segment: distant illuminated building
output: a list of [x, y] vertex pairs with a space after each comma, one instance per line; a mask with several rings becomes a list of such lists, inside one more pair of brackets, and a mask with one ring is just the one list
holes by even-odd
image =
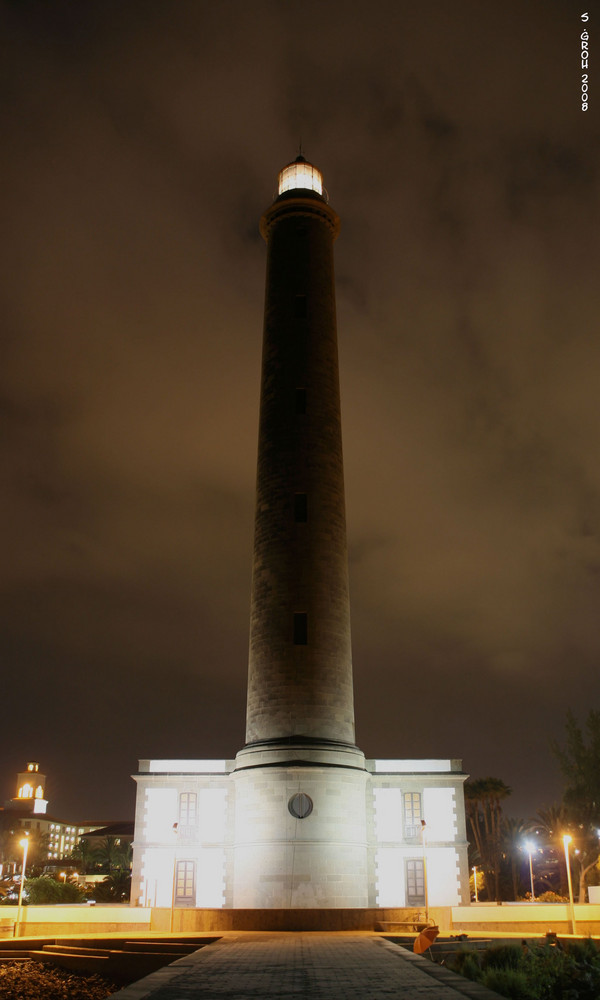
[[267, 244], [267, 262], [245, 747], [231, 760], [144, 760], [138, 769], [132, 900], [134, 904], [185, 907], [278, 908], [361, 908], [425, 906], [425, 866], [430, 906], [469, 902], [469, 890], [462, 768], [459, 760], [367, 760], [355, 743], [346, 531], [333, 260], [333, 244], [339, 232], [340, 220], [329, 204], [320, 171], [300, 156], [280, 172], [277, 197], [261, 218], [260, 230]]
[[45, 796], [46, 775], [40, 772], [38, 762], [29, 761], [24, 770], [17, 773], [16, 792], [13, 798], [5, 802], [4, 809], [0, 809], [0, 828], [18, 836], [18, 831], [26, 830], [35, 835], [46, 838], [44, 856], [48, 864], [69, 857], [83, 835], [106, 825], [106, 821], [77, 823], [59, 819], [47, 813], [48, 801]]
[[25, 771], [17, 773], [17, 791], [16, 796], [12, 801], [23, 807], [31, 806], [32, 813], [45, 815], [48, 803], [44, 795], [44, 791], [46, 776], [39, 772], [39, 764], [35, 762], [27, 762]]

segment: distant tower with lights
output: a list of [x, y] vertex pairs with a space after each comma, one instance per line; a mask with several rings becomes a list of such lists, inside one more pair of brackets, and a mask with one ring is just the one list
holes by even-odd
[[48, 802], [45, 797], [45, 789], [46, 775], [39, 772], [39, 762], [28, 761], [26, 765], [26, 770], [18, 773], [16, 795], [11, 801], [11, 805], [22, 809], [29, 808], [34, 814], [45, 814]]
[[[349, 926], [372, 926], [373, 919], [392, 919], [403, 906], [452, 905], [470, 898], [461, 760], [367, 760], [355, 744], [350, 622], [333, 255], [340, 222], [327, 197], [320, 171], [301, 156], [280, 170], [278, 192], [259, 222], [267, 253], [245, 745], [232, 760], [142, 760], [138, 772], [132, 899], [133, 905], [211, 909], [211, 927], [219, 926], [213, 908], [257, 911], [255, 927], [269, 926], [269, 910], [362, 910]], [[310, 926], [342, 926], [325, 915]], [[205, 926], [200, 915], [185, 928]], [[222, 926], [236, 927], [235, 918], [228, 917]], [[419, 712], [427, 720], [426, 698]]]

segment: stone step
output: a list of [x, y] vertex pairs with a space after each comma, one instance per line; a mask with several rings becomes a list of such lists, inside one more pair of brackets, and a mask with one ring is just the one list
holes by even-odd
[[150, 952], [173, 953], [181, 955], [189, 954], [199, 949], [202, 945], [198, 943], [186, 943], [158, 941], [125, 941], [122, 946], [123, 950], [135, 952]]
[[29, 952], [32, 960], [55, 965], [74, 971], [80, 971], [99, 974], [119, 984], [132, 983], [190, 953], [164, 952], [155, 951], [149, 952], [124, 951], [99, 949], [95, 951], [92, 949], [80, 948], [60, 947]]
[[94, 947], [90, 941], [90, 946], [86, 947], [82, 946], [76, 946], [65, 944], [48, 944], [44, 945], [42, 950], [47, 953], [95, 955], [107, 957], [113, 949]]
[[50, 952], [42, 950], [40, 951], [30, 951], [30, 959], [48, 964], [55, 964], [68, 969], [89, 971], [91, 973], [98, 973], [102, 975], [106, 975], [109, 964], [109, 955], [98, 955], [91, 953], [86, 955], [76, 954], [71, 954], [60, 952]]

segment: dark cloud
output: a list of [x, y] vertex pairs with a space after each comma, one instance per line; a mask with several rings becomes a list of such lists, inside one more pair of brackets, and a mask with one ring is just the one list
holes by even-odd
[[131, 814], [137, 757], [231, 757], [242, 744], [264, 266], [257, 218], [272, 198], [278, 168], [295, 155], [299, 139], [320, 168], [343, 225], [336, 253], [358, 736], [370, 756], [459, 756], [473, 774], [495, 773], [515, 787], [514, 811], [525, 815], [560, 794], [547, 736], [560, 736], [567, 705], [582, 715], [596, 696], [600, 506], [597, 318], [598, 112], [581, 113], [577, 85], [578, 14], [568, 2], [490, 5], [435, 2], [422, 10], [397, 2], [359, 3], [197, 2], [59, 3], [2, 4], [5, 61], [1, 420], [2, 628], [5, 671], [4, 788], [11, 795], [13, 772], [34, 755], [49, 774], [53, 809], [112, 818]]

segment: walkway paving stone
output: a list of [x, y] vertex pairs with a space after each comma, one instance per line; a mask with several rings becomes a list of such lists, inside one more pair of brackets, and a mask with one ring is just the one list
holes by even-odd
[[270, 933], [230, 935], [113, 994], [113, 1000], [267, 1000], [306, 1000], [382, 1000], [387, 997], [402, 1000], [460, 1000], [466, 996], [476, 1000], [501, 1000], [497, 994], [467, 980], [374, 934], [314, 933]]

